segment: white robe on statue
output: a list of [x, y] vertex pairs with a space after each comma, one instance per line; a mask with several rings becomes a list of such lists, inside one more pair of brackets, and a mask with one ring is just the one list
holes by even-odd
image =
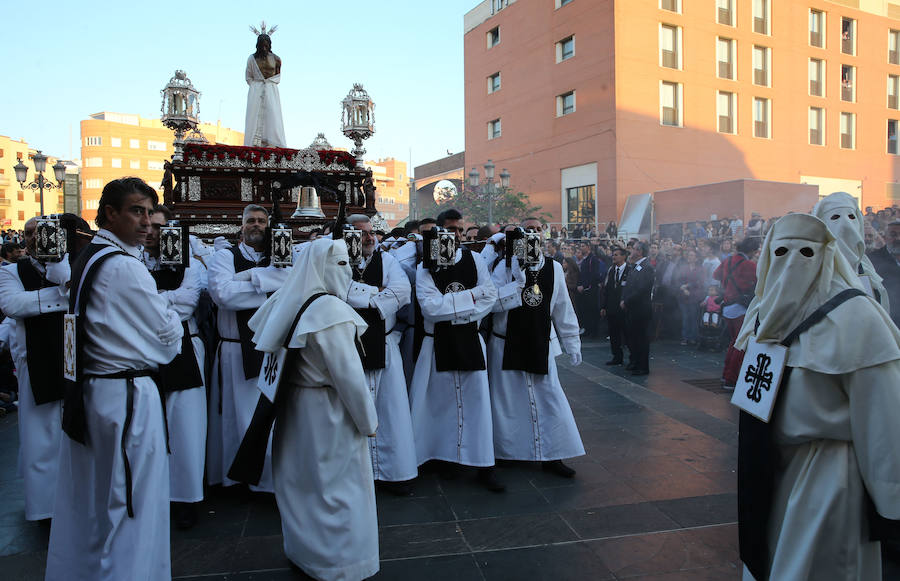
[[[565, 283], [565, 276], [559, 262], [552, 261], [554, 282], [550, 310], [551, 319], [547, 376], [502, 368], [505, 340], [496, 335], [506, 336], [508, 312], [522, 305], [522, 286], [508, 272], [505, 262], [499, 263], [491, 276], [498, 289], [499, 299], [494, 307], [493, 330], [488, 346], [488, 360], [493, 418], [494, 450], [496, 458], [511, 460], [542, 461], [563, 459], [584, 455], [585, 451], [568, 401], [559, 381], [555, 358], [562, 353], [561, 342], [567, 353], [580, 353], [581, 348], [578, 323]], [[520, 269], [514, 257], [511, 269]], [[544, 257], [538, 268], [544, 268]]]
[[[178, 314], [181, 321], [187, 321], [192, 336], [191, 341], [204, 386], [166, 393], [166, 415], [169, 438], [170, 501], [191, 503], [203, 500], [203, 477], [206, 460], [207, 430], [207, 405], [204, 370], [205, 347], [197, 332], [197, 324], [194, 318], [200, 294], [199, 270], [205, 270], [192, 258], [191, 265], [185, 269], [184, 278], [178, 289], [161, 291], [160, 295], [166, 299], [170, 308]], [[158, 268], [157, 259], [145, 254], [144, 259], [150, 272]]]
[[[124, 460], [120, 446], [126, 413], [127, 392], [125, 379], [88, 378], [84, 382], [87, 446], [66, 437], [62, 438], [57, 498], [48, 547], [46, 581], [121, 580], [145, 581], [170, 579], [169, 475], [162, 406], [157, 385], [149, 376], [134, 379], [133, 417], [126, 440], [132, 475], [134, 518], [127, 515]], [[99, 269], [88, 304], [84, 324], [86, 339], [82, 348], [85, 374], [101, 375], [136, 369], [155, 369], [173, 359], [181, 346], [182, 325], [178, 317], [155, 291], [155, 282], [141, 261], [139, 248], [127, 246], [108, 231], [101, 229], [93, 242], [105, 245], [101, 235], [116, 241], [130, 256], [111, 256]]]
[[[240, 342], [220, 342], [214, 365], [212, 387], [216, 392], [215, 411], [221, 406], [222, 457], [220, 481], [229, 486], [236, 483], [227, 478], [227, 473], [253, 416], [259, 397], [257, 386], [259, 369], [250, 379], [245, 379]], [[255, 267], [237, 275], [246, 275], [236, 277], [231, 249], [221, 249], [212, 257], [209, 268], [209, 291], [213, 301], [219, 306], [217, 317], [219, 334], [221, 338], [238, 339], [238, 327], [235, 311], [258, 308], [266, 301], [267, 293], [277, 290], [285, 279], [290, 269], [270, 267]], [[271, 459], [271, 449], [270, 445], [263, 474], [258, 485], [250, 488], [257, 491], [272, 492]], [[240, 243], [240, 251], [246, 259], [258, 263], [264, 256], [262, 252], [256, 252], [244, 243]], [[248, 272], [250, 280], [243, 280]]]
[[280, 81], [280, 73], [267, 79], [263, 75], [253, 55], [248, 58], [245, 77], [249, 87], [245, 121], [244, 146], [281, 147], [287, 147], [286, 143], [278, 85]]
[[[14, 323], [15, 339], [10, 345], [10, 352], [16, 368], [19, 390], [18, 424], [19, 438], [19, 462], [20, 476], [24, 479], [25, 519], [32, 521], [52, 518], [56, 492], [59, 450], [62, 435], [61, 424], [61, 400], [37, 405], [31, 391], [27, 361], [24, 319], [54, 312], [66, 312], [68, 308], [68, 292], [60, 286], [32, 291], [25, 291], [15, 263], [0, 268], [0, 309]], [[32, 258], [32, 262], [42, 273], [46, 269]]]
[[[377, 370], [366, 370], [366, 384], [375, 404], [379, 421], [378, 435], [369, 439], [369, 443], [374, 479], [385, 481], [404, 481], [417, 477], [417, 463], [405, 376], [399, 346], [401, 332], [388, 332], [385, 338], [385, 368]], [[376, 307], [384, 321], [386, 330], [394, 329], [399, 309], [409, 304], [411, 291], [409, 280], [398, 262], [386, 252], [382, 252], [382, 292], [377, 287], [358, 282], [351, 282], [347, 302], [354, 308]]]
[[[433, 337], [425, 335], [417, 362], [410, 391], [411, 413], [419, 465], [433, 459], [480, 467], [494, 466], [494, 460], [491, 406], [487, 370], [475, 371], [436, 371]], [[419, 265], [416, 280], [416, 296], [423, 314], [425, 332], [433, 335], [436, 322], [449, 321], [453, 324], [479, 323], [491, 310], [497, 298], [497, 291], [479, 254], [471, 253], [477, 269], [477, 286], [473, 289], [443, 294], [435, 285], [430, 271]], [[460, 261], [463, 252], [457, 249], [456, 262]], [[483, 354], [485, 350], [483, 340], [477, 335]]]

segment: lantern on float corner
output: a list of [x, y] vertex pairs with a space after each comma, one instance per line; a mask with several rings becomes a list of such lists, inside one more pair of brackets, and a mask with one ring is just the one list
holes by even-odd
[[362, 167], [364, 163], [363, 157], [366, 151], [362, 147], [362, 141], [369, 138], [375, 133], [374, 118], [374, 103], [363, 87], [361, 83], [355, 83], [352, 89], [342, 101], [342, 131], [344, 135], [355, 143], [355, 147], [351, 153], [356, 157], [358, 167]]
[[173, 130], [175, 134], [174, 147], [175, 151], [173, 159], [182, 161], [183, 157], [184, 136], [187, 132], [196, 129], [199, 122], [199, 100], [200, 92], [196, 90], [183, 70], [176, 70], [175, 74], [161, 91], [162, 100], [161, 111], [161, 119], [164, 126]]

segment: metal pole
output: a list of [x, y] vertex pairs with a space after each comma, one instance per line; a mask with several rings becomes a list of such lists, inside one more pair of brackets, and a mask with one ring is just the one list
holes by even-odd
[[38, 176], [39, 193], [40, 201], [40, 210], [41, 216], [44, 216], [44, 201], [43, 196], [44, 184], [44, 180], [43, 173], [39, 173]]
[[487, 189], [489, 205], [488, 210], [488, 225], [493, 227], [493, 206], [494, 184], [491, 182], [486, 183]]

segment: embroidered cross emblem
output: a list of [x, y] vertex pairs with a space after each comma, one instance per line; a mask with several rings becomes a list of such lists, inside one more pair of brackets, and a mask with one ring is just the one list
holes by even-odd
[[768, 370], [773, 359], [764, 353], [758, 353], [756, 360], [756, 366], [749, 365], [746, 372], [744, 380], [750, 384], [750, 388], [747, 392], [747, 397], [752, 400], [758, 403], [761, 399], [761, 389], [770, 390], [772, 386], [773, 372]]
[[278, 358], [276, 354], [272, 353], [267, 358], [265, 363], [264, 374], [266, 382], [272, 384], [276, 379], [278, 372]]

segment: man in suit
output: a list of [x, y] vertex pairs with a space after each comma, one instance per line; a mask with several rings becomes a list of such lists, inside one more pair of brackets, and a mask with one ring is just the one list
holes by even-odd
[[627, 368], [631, 370], [633, 375], [647, 375], [649, 371], [649, 330], [652, 317], [651, 297], [654, 279], [654, 271], [647, 257], [649, 251], [647, 242], [635, 242], [631, 252], [632, 265], [622, 289], [622, 297], [619, 305], [625, 312], [627, 331], [629, 337], [630, 363]]
[[900, 221], [893, 221], [886, 227], [885, 238], [885, 246], [869, 254], [870, 259], [878, 275], [882, 277], [884, 286], [888, 294], [891, 318], [896, 325], [900, 326]]
[[579, 277], [577, 289], [580, 299], [579, 312], [579, 319], [585, 329], [584, 338], [590, 338], [597, 335], [599, 318], [597, 313], [604, 269], [602, 264], [592, 251], [590, 244], [584, 243], [580, 247], [583, 258], [579, 265]]
[[622, 345], [626, 335], [626, 328], [625, 315], [620, 305], [622, 298], [622, 285], [627, 279], [627, 275], [630, 268], [626, 261], [626, 250], [617, 247], [612, 251], [612, 265], [607, 272], [604, 296], [600, 315], [607, 318], [612, 359], [605, 365], [620, 365], [624, 361]]

